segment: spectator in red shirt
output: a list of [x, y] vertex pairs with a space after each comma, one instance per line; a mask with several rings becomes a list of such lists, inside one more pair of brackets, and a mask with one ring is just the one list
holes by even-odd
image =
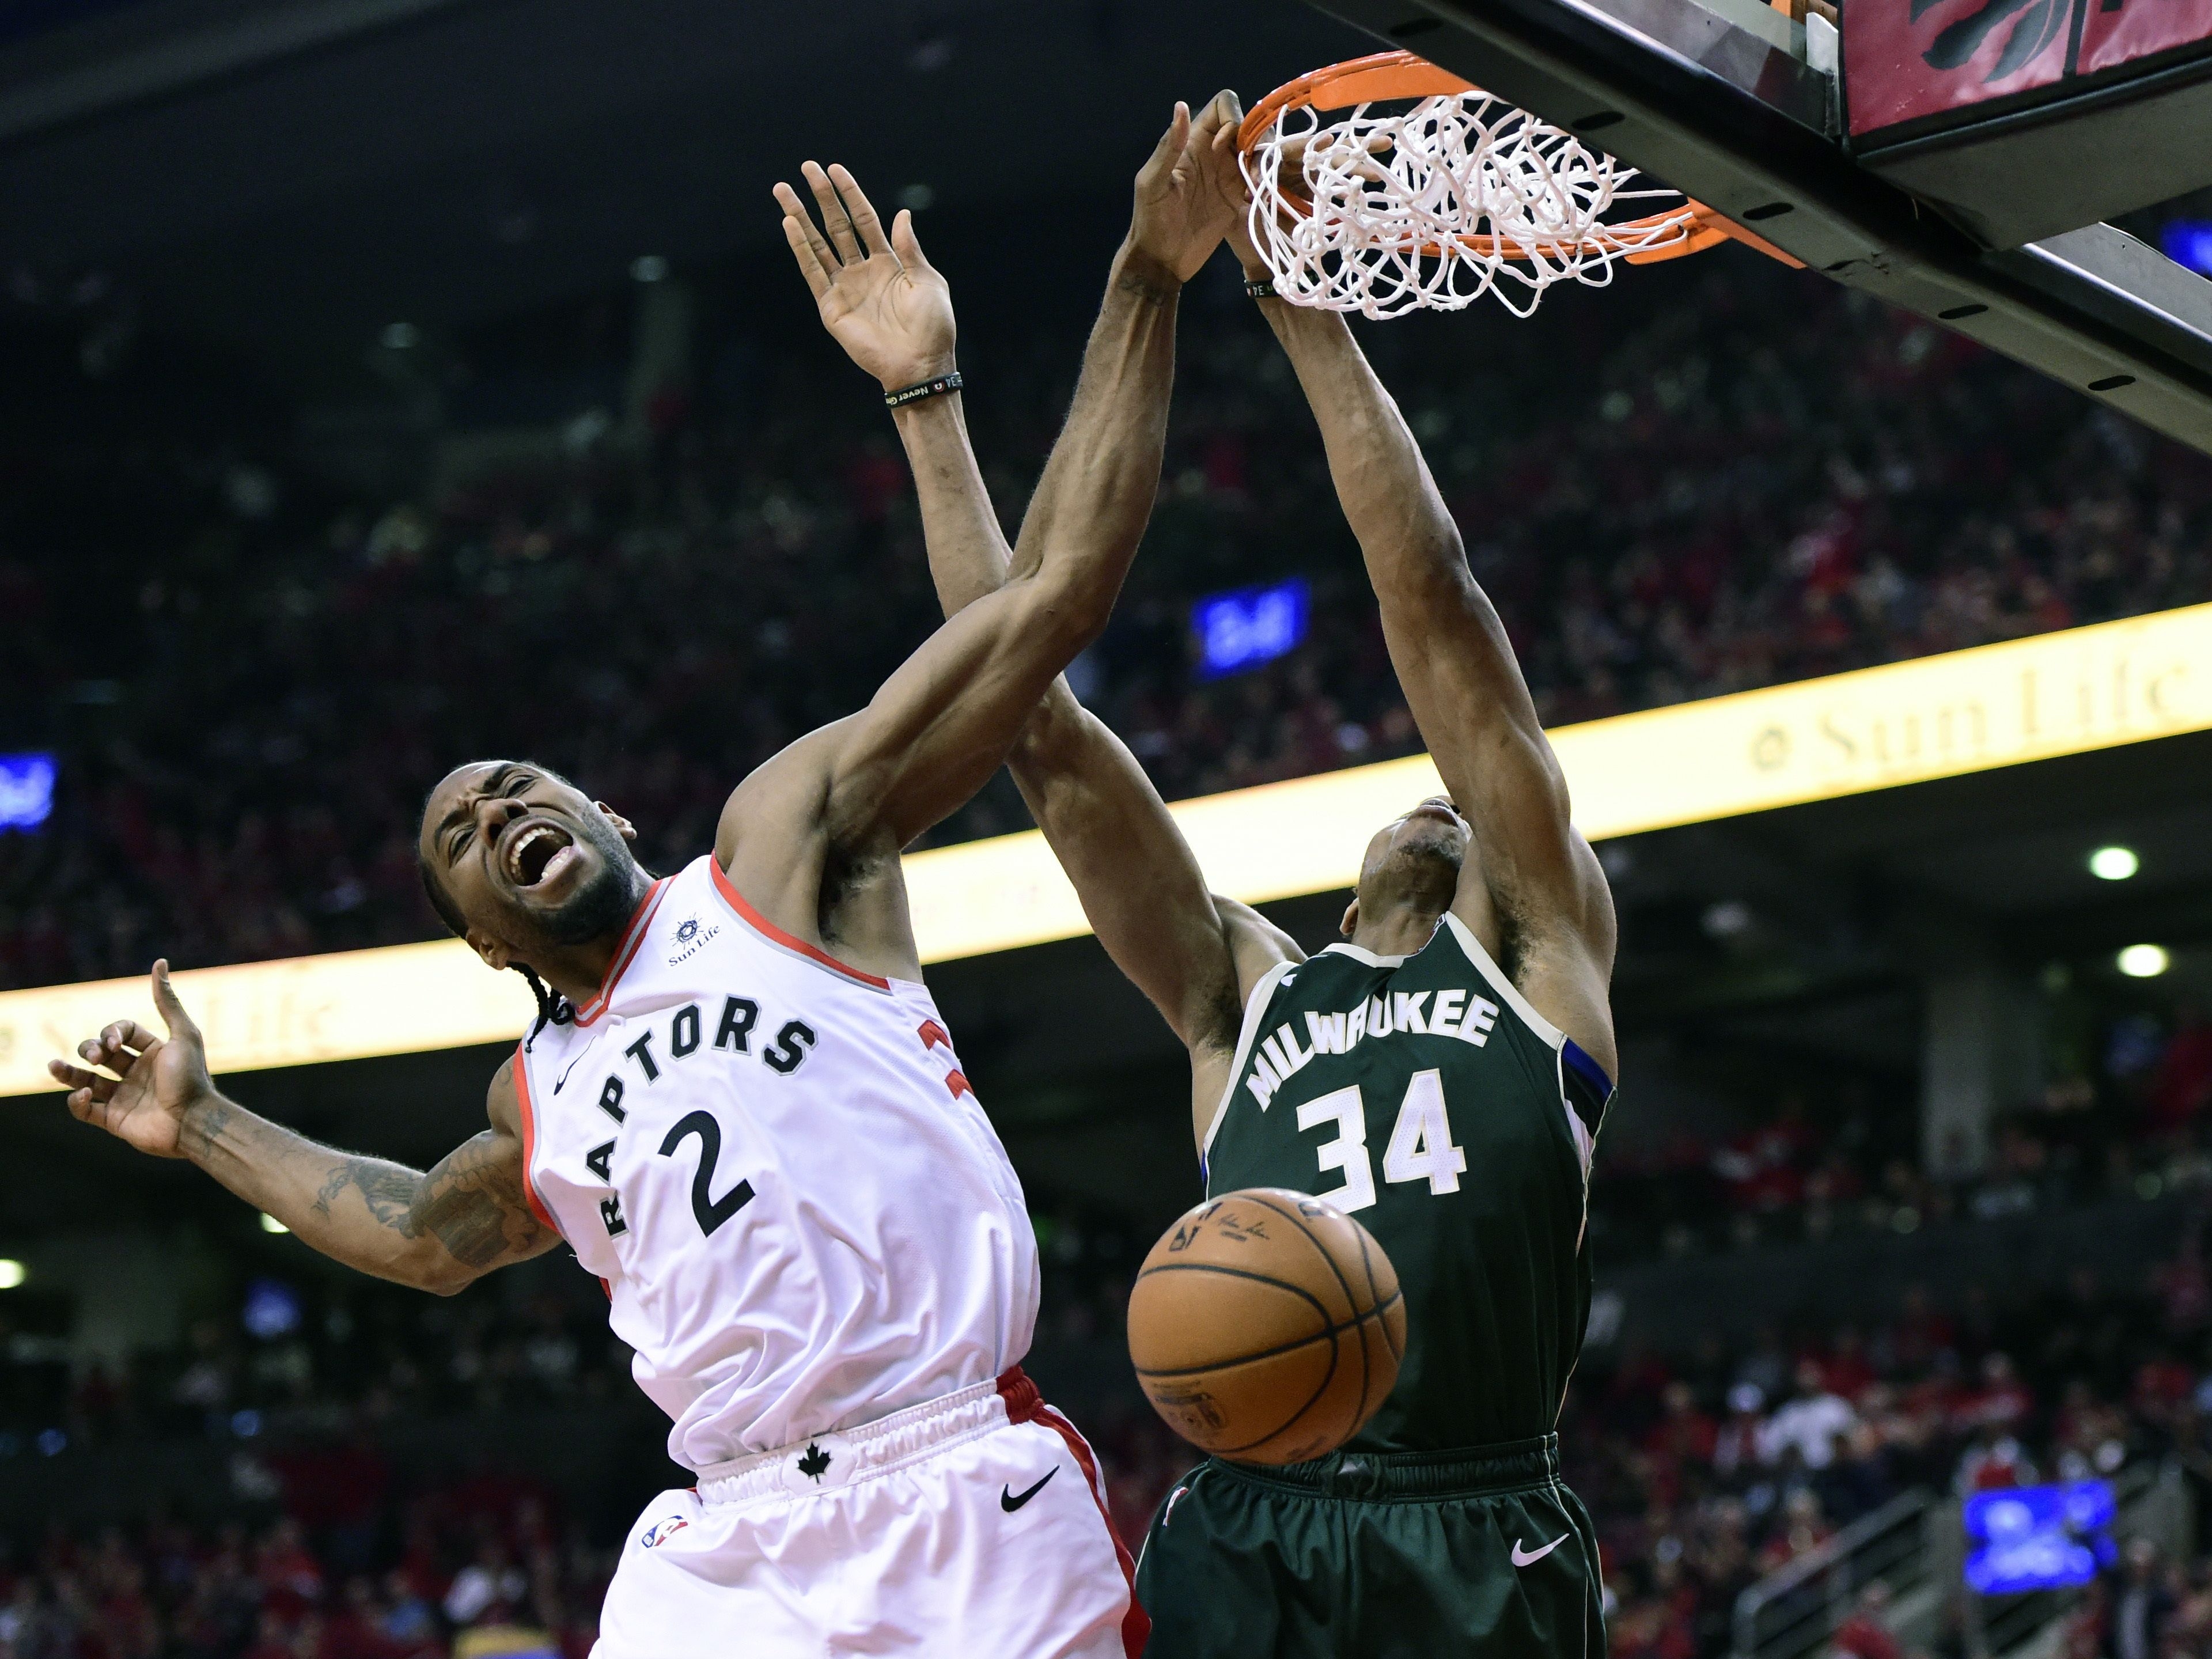
[[286, 1624], [298, 1620], [319, 1601], [325, 1583], [321, 1566], [307, 1547], [300, 1522], [288, 1516], [278, 1521], [256, 1550], [255, 1573], [267, 1606]]
[[1728, 1188], [1731, 1202], [1739, 1211], [1766, 1213], [1795, 1206], [1803, 1196], [1805, 1167], [1814, 1142], [1802, 1098], [1794, 1095], [1784, 1098], [1776, 1119], [1736, 1136], [1716, 1154], [1713, 1167]]
[[1850, 1656], [1850, 1659], [1902, 1659], [1903, 1648], [1886, 1622], [1892, 1598], [1888, 1584], [1878, 1579], [1866, 1587], [1850, 1616], [1838, 1628], [1832, 1641], [1838, 1654]]
[[380, 1622], [383, 1610], [378, 1604], [374, 1585], [367, 1577], [358, 1575], [347, 1581], [341, 1607], [326, 1622], [322, 1637], [325, 1659], [405, 1659], [407, 1650], [387, 1636]]
[[1876, 1371], [1867, 1356], [1863, 1337], [1856, 1327], [1847, 1326], [1839, 1329], [1828, 1353], [1820, 1360], [1823, 1382], [1827, 1391], [1855, 1404], [1876, 1380]]
[[1791, 1492], [1784, 1504], [1781, 1525], [1759, 1553], [1759, 1565], [1762, 1573], [1771, 1572], [1820, 1547], [1833, 1535], [1833, 1528], [1826, 1522], [1818, 1496], [1809, 1488], [1800, 1487]]
[[1995, 1351], [1983, 1358], [1978, 1385], [1955, 1405], [1953, 1413], [1954, 1425], [1960, 1432], [1986, 1427], [2008, 1431], [2016, 1430], [2026, 1419], [2033, 1407], [2033, 1397], [2021, 1382], [2008, 1354]]
[[1984, 1428], [1961, 1457], [1954, 1480], [1954, 1490], [1960, 1496], [2036, 1484], [2038, 1471], [2020, 1442], [2012, 1436]]
[[1678, 1379], [1668, 1382], [1662, 1392], [1662, 1414], [1646, 1436], [1644, 1447], [1651, 1455], [1701, 1466], [1711, 1464], [1719, 1428], [1711, 1417], [1698, 1408], [1691, 1384]]

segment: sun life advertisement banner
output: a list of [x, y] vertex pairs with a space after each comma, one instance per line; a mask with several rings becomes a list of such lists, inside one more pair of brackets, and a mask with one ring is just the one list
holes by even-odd
[[[2212, 603], [1553, 729], [1550, 736], [1571, 790], [1577, 823], [1593, 842], [2212, 728]], [[176, 983], [203, 1027], [218, 1073], [514, 1041], [535, 1012], [519, 975], [489, 971], [461, 942], [451, 940], [179, 972]], [[1170, 810], [1218, 891], [1254, 903], [1348, 888], [1371, 832], [1443, 786], [1429, 758], [1414, 757], [1176, 803]], [[915, 930], [926, 963], [1077, 937], [1089, 931], [1079, 902], [1040, 835], [1033, 831], [910, 854], [904, 861]], [[0, 993], [0, 1097], [52, 1090], [44, 1063], [120, 1017], [157, 1027], [144, 978]]]

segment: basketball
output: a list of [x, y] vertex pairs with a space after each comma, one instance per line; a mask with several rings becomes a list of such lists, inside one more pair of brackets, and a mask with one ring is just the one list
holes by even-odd
[[1396, 1273], [1378, 1243], [1360, 1224], [1322, 1200], [1282, 1188], [1255, 1188], [1209, 1200], [1180, 1217], [1148, 1254], [1133, 1287], [1127, 1324], [1132, 1359], [1140, 1383], [1158, 1413], [1180, 1435], [1208, 1453], [1241, 1462], [1281, 1466], [1322, 1456], [1348, 1441], [1374, 1414], [1394, 1386], [1405, 1341], [1405, 1311]]

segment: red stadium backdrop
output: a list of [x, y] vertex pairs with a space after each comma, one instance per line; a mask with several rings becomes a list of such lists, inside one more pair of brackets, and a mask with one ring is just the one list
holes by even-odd
[[2068, 83], [2135, 65], [2149, 73], [2154, 58], [2212, 55], [2212, 0], [1856, 0], [1841, 8], [1847, 62], [1850, 128], [1854, 137], [1949, 112], [1971, 120], [1980, 106], [2001, 100], [2014, 105], [2063, 98], [2074, 88]]

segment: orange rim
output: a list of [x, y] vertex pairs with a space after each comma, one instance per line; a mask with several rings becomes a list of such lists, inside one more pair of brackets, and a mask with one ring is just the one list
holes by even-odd
[[1239, 149], [1249, 154], [1266, 131], [1287, 109], [1309, 106], [1325, 112], [1366, 102], [1476, 92], [1481, 89], [1405, 50], [1394, 50], [1334, 64], [1304, 75], [1267, 95], [1246, 116], [1238, 131]]
[[[1238, 129], [1238, 150], [1248, 156], [1285, 112], [1304, 106], [1327, 112], [1364, 103], [1483, 92], [1481, 88], [1407, 51], [1394, 50], [1330, 65], [1298, 77], [1265, 96], [1248, 113]], [[1579, 240], [1546, 245], [1540, 252], [1614, 254], [1634, 264], [1653, 264], [1702, 251], [1728, 239], [1737, 240], [1796, 269], [1803, 263], [1701, 204], [1687, 198], [1674, 210], [1596, 228]], [[1455, 240], [1477, 257], [1532, 260], [1540, 250], [1491, 234], [1470, 234]], [[1641, 249], [1628, 246], [1638, 235], [1680, 222], [1686, 234], [1678, 241]], [[1313, 204], [1305, 196], [1285, 188], [1282, 194], [1293, 210], [1310, 216]], [[1423, 244], [1420, 253], [1435, 258], [1443, 251], [1435, 244]]]

